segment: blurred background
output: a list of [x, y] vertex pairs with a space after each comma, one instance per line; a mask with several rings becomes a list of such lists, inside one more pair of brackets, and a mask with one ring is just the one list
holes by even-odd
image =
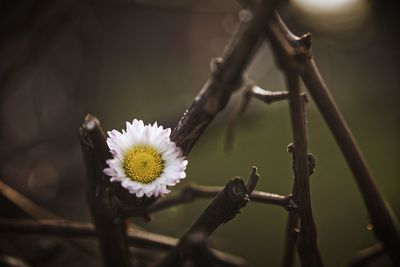
[[[235, 28], [240, 8], [233, 0], [119, 0], [115, 1], [67, 0], [2, 0], [0, 6], [0, 180], [58, 216], [71, 220], [90, 221], [85, 195], [85, 170], [76, 131], [88, 112], [97, 116], [106, 130], [123, 128], [126, 121], [138, 118], [148, 123], [156, 121], [168, 127], [174, 126], [209, 76], [209, 62], [212, 57], [220, 56]], [[400, 55], [398, 41], [400, 19], [396, 11], [396, 1], [360, 0], [294, 0], [281, 12], [289, 27], [297, 34], [311, 32], [313, 36], [313, 52], [322, 73], [369, 163], [380, 189], [398, 216], [400, 212], [399, 122], [400, 116], [398, 105]], [[208, 185], [223, 185], [232, 176], [248, 177], [252, 164], [258, 166], [261, 178], [256, 189], [281, 194], [289, 194], [291, 182], [291, 160], [285, 148], [292, 141], [288, 103], [282, 102], [266, 105], [254, 100], [237, 130], [235, 150], [225, 154], [223, 147], [229, 113], [234, 111], [240, 100], [239, 92], [232, 99], [229, 105], [209, 127], [190, 154], [186, 180], [174, 188], [175, 192], [190, 182]], [[311, 180], [313, 209], [318, 231], [320, 249], [327, 266], [343, 266], [351, 255], [375, 242], [373, 234], [366, 229], [369, 218], [348, 167], [312, 101], [308, 105], [309, 149], [316, 156], [317, 164]], [[278, 207], [250, 203], [234, 220], [221, 227], [209, 240], [213, 246], [245, 257], [252, 266], [278, 266], [282, 255], [286, 212]], [[79, 247], [66, 245], [56, 238], [19, 237], [2, 234], [0, 238], [0, 253], [17, 254], [37, 266], [96, 266], [99, 260], [98, 255], [81, 252]], [[179, 237], [207, 205], [210, 200], [201, 200], [158, 213], [150, 223], [135, 218], [136, 223], [151, 231]], [[282, 74], [277, 69], [269, 47], [266, 42], [256, 55], [246, 74], [261, 87], [271, 90], [285, 90]], [[5, 197], [0, 196], [1, 217], [24, 217], [21, 209]], [[370, 266], [389, 266], [384, 257]], [[46, 252], [53, 255], [49, 263]]]

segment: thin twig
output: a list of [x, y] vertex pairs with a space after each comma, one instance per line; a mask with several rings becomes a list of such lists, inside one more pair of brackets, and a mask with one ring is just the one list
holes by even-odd
[[[22, 210], [30, 217], [36, 221], [41, 222], [49, 220], [61, 220], [63, 219], [50, 211], [39, 205], [15, 189], [11, 187], [4, 182], [0, 180], [0, 193], [15, 205], [19, 207]], [[67, 238], [66, 240], [71, 243], [71, 245], [75, 246], [82, 251], [86, 252], [90, 255], [94, 255], [95, 253], [92, 248], [81, 242]]]
[[32, 265], [30, 265], [23, 260], [23, 259], [15, 257], [16, 256], [6, 255], [2, 254], [1, 256], [0, 254], [0, 266], [5, 267], [29, 267]]
[[[290, 210], [288, 214], [287, 222], [285, 232], [285, 240], [284, 251], [282, 259], [282, 267], [290, 267], [294, 266], [295, 260], [295, 252], [296, 244], [299, 232], [300, 222], [297, 210]], [[315, 160], [314, 156], [310, 153], [308, 153], [308, 161], [309, 173], [310, 177], [313, 174], [315, 165]], [[292, 156], [292, 165], [293, 171], [295, 174], [295, 169], [294, 144], [290, 143], [287, 148], [288, 153]], [[297, 190], [298, 186], [296, 184], [296, 180], [294, 176], [292, 186], [291, 195], [293, 198], [297, 198]], [[304, 101], [307, 99], [303, 99]]]
[[58, 216], [47, 210], [38, 205], [22, 194], [8, 185], [0, 179], [0, 194], [4, 195], [8, 199], [21, 209], [27, 214], [33, 218], [39, 221], [51, 219], [60, 219]]
[[[209, 186], [199, 185], [192, 184], [187, 186], [181, 190], [178, 194], [160, 199], [148, 208], [147, 212], [152, 213], [169, 208], [174, 206], [183, 204], [191, 202], [199, 198], [208, 198], [215, 197], [224, 187]], [[291, 196], [285, 196], [266, 192], [258, 191], [253, 191], [250, 197], [252, 202], [268, 204], [280, 206], [288, 210], [296, 209], [296, 205]]]
[[358, 252], [350, 258], [349, 263], [348, 261], [347, 267], [361, 267], [365, 266], [372, 261], [381, 256], [385, 253], [384, 247], [379, 243], [377, 243]]
[[[205, 210], [180, 239], [176, 247], [165, 256], [156, 266], [158, 267], [179, 266], [183, 263], [185, 259], [181, 252], [189, 237], [196, 233], [202, 233], [206, 237], [210, 236], [220, 225], [226, 223], [235, 217], [239, 210], [248, 203], [250, 191], [248, 191], [247, 187], [241, 178], [236, 177], [228, 181], [223, 190], [218, 193], [218, 194]], [[251, 188], [250, 184], [253, 184], [258, 179], [258, 175], [253, 169], [248, 184]]]
[[[285, 232], [285, 243], [283, 253], [282, 263], [282, 267], [293, 267], [295, 262], [295, 252], [296, 244], [299, 232], [300, 222], [299, 217], [297, 212], [293, 211], [289, 211], [287, 219], [286, 227]], [[295, 173], [294, 148], [293, 143], [290, 143], [287, 148], [288, 153], [292, 156], [292, 165], [293, 173]], [[292, 182], [292, 187], [291, 192], [292, 196], [297, 197], [297, 190], [298, 186], [296, 184], [297, 181], [293, 175]]]
[[280, 1], [276, 0], [269, 1], [263, 0], [259, 8], [252, 13], [246, 10], [248, 16], [240, 16], [241, 21], [237, 30], [230, 42], [226, 47], [223, 57], [213, 61], [211, 71], [212, 76], [206, 83], [202, 89], [195, 98], [191, 105], [185, 113], [171, 135], [171, 139], [181, 147], [185, 155], [188, 154], [195, 143], [218, 112], [225, 108], [231, 96], [242, 84], [242, 74], [246, 69], [262, 39], [263, 26], [269, 21], [274, 9]]
[[249, 89], [248, 94], [251, 96], [262, 101], [267, 104], [271, 104], [271, 103], [283, 100], [287, 100], [289, 97], [289, 93], [286, 91], [271, 91], [263, 89], [258, 86], [253, 86]]
[[[62, 220], [43, 220], [40, 222], [11, 219], [0, 219], [0, 233], [15, 234], [46, 235], [59, 236], [69, 238], [97, 238], [98, 236], [97, 232], [92, 224]], [[168, 236], [154, 233], [134, 228], [128, 228], [127, 243], [131, 246], [146, 249], [170, 250], [175, 247], [178, 242], [178, 239]], [[246, 266], [245, 261], [243, 258], [218, 250], [212, 249], [212, 252], [216, 255], [216, 259], [218, 263], [224, 266]]]
[[290, 105], [294, 143], [295, 178], [296, 182], [294, 184], [296, 188], [295, 190], [297, 194], [295, 198], [299, 207], [298, 212], [301, 224], [300, 225], [300, 231], [297, 243], [300, 258], [303, 266], [311, 267], [316, 266], [323, 266], [319, 253], [317, 245], [317, 237], [316, 228], [312, 213], [311, 202], [309, 179], [309, 166], [307, 148], [307, 139], [306, 116], [304, 102], [300, 94], [299, 82], [297, 73], [289, 70], [286, 73], [286, 78], [288, 87], [290, 94]]
[[[308, 56], [300, 49], [293, 49], [289, 46], [282, 46], [282, 37], [275, 34], [274, 28], [271, 28], [266, 35], [270, 42], [274, 52], [278, 66], [284, 73], [287, 86], [289, 93], [289, 101], [293, 134], [294, 142], [294, 150], [293, 154], [294, 160], [294, 174], [295, 180], [294, 185], [296, 194], [294, 197], [299, 207], [298, 212], [300, 223], [300, 232], [297, 241], [297, 246], [302, 266], [312, 267], [323, 266], [322, 260], [320, 256], [317, 244], [317, 232], [312, 212], [309, 179], [310, 172], [307, 148], [307, 132], [305, 102], [300, 91], [299, 78], [300, 65], [299, 64], [299, 58]], [[267, 25], [274, 25], [274, 20]]]
[[299, 231], [299, 219], [298, 215], [296, 211], [289, 211], [286, 224], [285, 235], [285, 241], [284, 250], [282, 258], [282, 267], [294, 267], [296, 242], [298, 237]]
[[380, 193], [373, 176], [369, 169], [365, 159], [355, 140], [351, 131], [328, 89], [327, 85], [324, 81], [310, 52], [311, 46], [311, 35], [307, 34], [300, 37], [296, 36], [289, 30], [280, 17], [277, 14], [273, 22], [268, 25], [270, 35], [277, 40], [280, 40], [275, 43], [283, 49], [296, 51], [304, 56], [298, 57], [300, 66], [300, 74], [307, 88], [334, 136], [352, 172], [369, 213], [376, 237], [384, 244], [394, 264], [400, 266], [400, 234], [397, 220], [389, 204], [385, 201], [384, 196]]

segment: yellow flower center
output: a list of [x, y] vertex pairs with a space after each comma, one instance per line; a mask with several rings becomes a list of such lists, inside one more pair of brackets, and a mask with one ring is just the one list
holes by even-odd
[[139, 145], [134, 147], [127, 152], [124, 157], [123, 166], [126, 175], [134, 181], [147, 184], [152, 182], [158, 178], [161, 174], [164, 168], [164, 164], [160, 154], [153, 148], [149, 146], [145, 145]]

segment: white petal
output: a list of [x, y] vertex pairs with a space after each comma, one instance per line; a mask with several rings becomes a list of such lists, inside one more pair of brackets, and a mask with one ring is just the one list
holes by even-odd
[[140, 190], [136, 192], [136, 197], [140, 198], [143, 197], [144, 193], [143, 190]]
[[[106, 161], [108, 167], [104, 169], [104, 173], [110, 177], [110, 181], [115, 182], [120, 182], [122, 187], [126, 188], [129, 192], [137, 197], [141, 197], [145, 196], [149, 197], [153, 196], [157, 197], [169, 193], [167, 186], [174, 186], [186, 177], [185, 170], [188, 162], [183, 155], [181, 150], [175, 143], [170, 140], [171, 128], [165, 129], [156, 122], [153, 125], [149, 124], [145, 125], [143, 121], [134, 119], [131, 123], [129, 122], [126, 123], [126, 130], [124, 129], [120, 132], [116, 130], [108, 131], [107, 143], [113, 158]], [[164, 168], [161, 175], [150, 184], [141, 183], [133, 180], [126, 176], [123, 166], [124, 159], [126, 152], [137, 145], [147, 145], [155, 149], [159, 153], [164, 163]]]

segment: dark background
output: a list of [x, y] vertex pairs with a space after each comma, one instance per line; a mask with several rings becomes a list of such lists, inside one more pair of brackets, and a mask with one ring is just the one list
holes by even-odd
[[[155, 121], [172, 128], [209, 76], [209, 62], [212, 57], [220, 56], [235, 27], [239, 7], [235, 2], [226, 0], [180, 1], [148, 1], [30, 0], [4, 1], [0, 5], [0, 179], [60, 217], [73, 220], [88, 221], [89, 215], [85, 199], [85, 170], [76, 132], [88, 112], [99, 117], [105, 129], [121, 129], [127, 120], [138, 118], [148, 123]], [[314, 10], [298, 1], [282, 11], [284, 18], [296, 34], [311, 32], [313, 36], [313, 52], [323, 75], [368, 161], [380, 188], [397, 215], [400, 214], [399, 145], [399, 65], [400, 55], [398, 42], [399, 24], [396, 1], [353, 1], [337, 10]], [[227, 155], [223, 148], [228, 116], [240, 102], [238, 93], [223, 113], [212, 123], [189, 156], [188, 178], [173, 191], [191, 182], [209, 185], [223, 185], [229, 178], [237, 175], [246, 177], [252, 165], [258, 166], [261, 177], [257, 189], [282, 194], [290, 192], [291, 161], [285, 147], [292, 141], [288, 106], [285, 101], [268, 105], [253, 101], [238, 130], [235, 150]], [[320, 250], [327, 266], [343, 266], [348, 258], [357, 251], [374, 243], [373, 234], [365, 229], [369, 218], [348, 167], [314, 104], [309, 102], [309, 150], [318, 158], [315, 173], [311, 178], [313, 206], [319, 237]], [[220, 228], [210, 240], [213, 246], [244, 256], [252, 266], [278, 266], [282, 252], [286, 213], [281, 208], [251, 203], [232, 221]], [[18, 253], [26, 260], [36, 262], [36, 266], [74, 266], [98, 264], [98, 255], [83, 253], [79, 247], [62, 243], [60, 239], [17, 238], [11, 235], [1, 235], [0, 240], [0, 253]], [[179, 237], [209, 201], [197, 201], [191, 204], [174, 208], [157, 214], [149, 224], [138, 218], [136, 223], [149, 230]], [[248, 71], [248, 76], [264, 88], [271, 90], [284, 90], [283, 77], [276, 67], [267, 43], [259, 50]], [[7, 199], [1, 198], [1, 217], [21, 216], [22, 212]], [[45, 253], [42, 259], [37, 259], [39, 249], [50, 248], [51, 260]], [[372, 266], [388, 266], [384, 258]]]

